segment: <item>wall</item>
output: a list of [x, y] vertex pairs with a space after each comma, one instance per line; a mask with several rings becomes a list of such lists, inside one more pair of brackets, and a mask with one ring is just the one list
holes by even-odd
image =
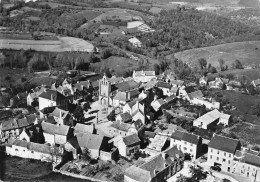
[[45, 142], [50, 143], [48, 144], [54, 145], [55, 143], [55, 139], [54, 135], [47, 133], [44, 132], [43, 134], [45, 139]]
[[144, 125], [145, 123], [145, 116], [139, 112], [137, 114], [133, 116], [133, 121], [138, 121], [136, 120], [140, 119]]
[[[41, 110], [46, 107], [56, 106], [56, 101], [52, 101], [41, 97], [39, 97], [39, 110]], [[43, 116], [43, 115], [41, 112], [40, 115], [41, 119]]]
[[137, 181], [125, 175], [124, 176], [124, 182], [140, 182], [138, 181]]
[[55, 135], [55, 143], [58, 144], [65, 144], [67, 141], [67, 136], [59, 135]]
[[237, 174], [241, 176], [246, 177], [252, 180], [260, 181], [260, 167], [258, 167], [238, 161], [233, 161], [232, 163], [234, 167], [231, 170], [232, 173]]
[[221, 164], [221, 168], [222, 170], [227, 172], [231, 171], [232, 159], [233, 161], [234, 156], [233, 154], [226, 152], [215, 149], [209, 147], [208, 150], [208, 154], [207, 161], [208, 165], [213, 166], [215, 162]]

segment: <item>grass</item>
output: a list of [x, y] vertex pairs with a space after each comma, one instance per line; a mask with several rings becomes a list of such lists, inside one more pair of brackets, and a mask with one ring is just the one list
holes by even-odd
[[244, 42], [239, 42], [223, 44], [220, 45], [201, 48], [199, 48], [188, 50], [176, 53], [175, 56], [176, 58], [180, 59], [185, 62], [188, 63], [193, 66], [198, 64], [197, 60], [201, 58], [205, 58], [212, 66], [219, 67], [218, 59], [222, 59], [225, 61], [225, 65], [228, 65], [230, 68], [232, 64], [237, 58], [244, 65], [246, 65], [259, 64], [260, 50], [259, 52], [260, 46], [260, 41], [246, 41]]

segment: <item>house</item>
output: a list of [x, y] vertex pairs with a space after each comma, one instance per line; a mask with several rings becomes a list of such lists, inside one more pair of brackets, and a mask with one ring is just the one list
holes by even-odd
[[36, 87], [33, 91], [32, 89], [33, 92], [28, 94], [27, 97], [27, 105], [33, 106], [32, 105], [32, 104], [35, 100], [36, 101], [38, 102], [39, 96], [40, 95], [43, 93], [46, 88], [42, 87], [40, 88]]
[[169, 137], [176, 131], [174, 130], [187, 131], [181, 127], [174, 124], [169, 124], [168, 123], [167, 128], [159, 128], [161, 127], [156, 128], [154, 132], [159, 135], [169, 136]]
[[45, 142], [51, 144], [51, 145], [60, 144], [58, 145], [65, 144], [68, 140], [68, 139], [72, 137], [72, 131], [70, 127], [66, 125], [55, 125], [50, 123], [44, 122], [41, 123], [41, 124], [43, 132], [44, 138], [45, 138]]
[[141, 70], [143, 71], [133, 71], [133, 79], [137, 82], [141, 82], [143, 83], [148, 82], [152, 80], [156, 80], [156, 78], [155, 71], [145, 71]]
[[153, 101], [152, 100], [151, 107], [155, 110], [153, 111], [158, 112], [162, 107], [165, 103], [163, 99], [158, 99]]
[[166, 82], [158, 81], [156, 85], [157, 87], [163, 91], [163, 95], [168, 96], [172, 95], [171, 94], [170, 90], [171, 88], [171, 84]]
[[137, 111], [136, 109], [132, 116], [132, 120], [135, 121], [140, 120], [143, 124], [143, 126], [146, 122], [146, 116], [144, 112], [140, 109], [138, 107]]
[[142, 91], [139, 95], [138, 98], [139, 100], [143, 100], [143, 99], [147, 98], [147, 94], [143, 89]]
[[150, 89], [151, 89], [156, 86], [157, 82], [157, 80], [150, 80], [152, 81], [145, 82], [141, 84], [141, 87], [144, 88], [145, 91], [149, 90]]
[[209, 88], [222, 89], [224, 88], [225, 84], [228, 84], [228, 81], [230, 80], [218, 77], [216, 77], [214, 81], [209, 82]]
[[251, 86], [252, 84], [255, 88], [260, 86], [260, 79], [256, 79], [258, 80], [254, 80], [251, 82]]
[[243, 149], [241, 150], [236, 150], [234, 157], [234, 159], [232, 162], [231, 173], [247, 178], [250, 180], [257, 182], [259, 182], [260, 180], [260, 157], [258, 153], [249, 150]]
[[54, 120], [59, 124], [64, 125], [69, 122], [70, 116], [69, 111], [66, 111], [58, 107], [55, 107], [55, 108], [52, 112], [47, 115], [49, 116], [53, 116]]
[[131, 154], [136, 152], [139, 151], [140, 147], [140, 143], [141, 141], [138, 136], [137, 134], [133, 134], [125, 137], [120, 136], [120, 135], [115, 137], [110, 141], [113, 141], [114, 146], [116, 146], [118, 148], [119, 152], [120, 155], [125, 157], [131, 155]]
[[208, 80], [208, 78], [204, 76], [199, 79], [199, 83], [200, 87], [204, 87], [207, 86]]
[[122, 135], [120, 136], [125, 137], [132, 134], [141, 134], [144, 128], [144, 125], [141, 120], [137, 120], [132, 123], [125, 123], [118, 121], [112, 123], [109, 129], [110, 134], [113, 136]]
[[124, 113], [128, 112], [132, 117], [133, 115], [137, 110], [142, 110], [140, 111], [145, 112], [145, 105], [141, 102], [138, 100], [134, 101], [132, 101], [125, 104], [127, 105], [124, 105], [123, 109], [123, 113]]
[[[52, 91], [54, 90], [47, 89], [47, 90], [39, 95], [39, 109], [40, 111], [45, 108], [48, 107], [56, 106], [65, 107], [67, 106], [66, 97], [62, 95], [62, 94], [57, 91]], [[41, 112], [41, 117], [43, 117], [43, 115]]]
[[135, 99], [138, 98], [138, 97], [140, 93], [136, 88], [135, 90], [133, 90], [126, 92], [117, 92], [117, 93], [113, 99], [113, 106], [116, 107], [121, 107], [125, 105], [126, 103]]
[[6, 148], [6, 154], [8, 155], [15, 156], [23, 158], [33, 159], [38, 160], [49, 162], [54, 162], [54, 161], [58, 163], [61, 161], [61, 155], [62, 151], [59, 149], [58, 148], [49, 146], [45, 144], [41, 144], [32, 142], [28, 142], [24, 140], [19, 140], [17, 139], [7, 145]]
[[174, 103], [177, 99], [178, 98], [174, 95], [172, 95], [170, 96], [165, 98], [164, 101], [165, 106], [167, 106], [169, 104]]
[[180, 80], [174, 80], [176, 79], [173, 80], [169, 78], [170, 82], [172, 86], [172, 87], [179, 88], [183, 86], [184, 85], [184, 81]]
[[87, 148], [89, 150], [91, 158], [93, 158], [97, 159], [100, 155], [100, 151], [103, 149], [110, 147], [108, 141], [110, 140], [109, 138], [104, 136], [87, 133], [78, 133], [76, 136], [77, 140], [81, 150], [81, 152], [85, 152], [83, 151]]
[[128, 123], [132, 121], [132, 116], [127, 112], [125, 113], [124, 113], [117, 115], [116, 120], [117, 122], [121, 122]]
[[119, 77], [113, 76], [110, 78], [107, 79], [112, 83], [110, 84], [116, 84], [126, 81], [123, 77]]
[[143, 46], [142, 45], [142, 44], [140, 40], [135, 37], [131, 37], [133, 38], [128, 39], [128, 43], [129, 41], [133, 46], [138, 48]]
[[124, 181], [127, 182], [146, 182], [165, 181], [172, 176], [182, 169], [183, 165], [183, 159], [184, 161], [183, 153], [180, 151], [175, 147], [172, 148], [155, 156], [151, 158], [147, 161], [142, 162], [139, 166], [133, 165], [126, 169], [124, 175]]
[[94, 126], [94, 124], [87, 125], [85, 124], [77, 123], [74, 128], [74, 136], [75, 136], [79, 133], [88, 133], [93, 134], [95, 129]]
[[208, 152], [207, 161], [208, 165], [212, 166], [216, 166], [217, 164], [220, 168], [221, 166], [222, 171], [229, 172], [231, 172], [232, 162], [234, 158], [236, 151], [241, 149], [241, 144], [239, 140], [223, 136], [217, 135], [215, 134], [212, 138], [208, 145]]
[[228, 125], [230, 117], [231, 116], [220, 112], [216, 109], [207, 113], [193, 121], [193, 126], [199, 127], [200, 128], [207, 129], [217, 124], [221, 124]]
[[216, 100], [211, 99], [207, 99], [202, 97], [203, 98], [194, 98], [189, 102], [192, 104], [197, 105], [204, 106], [208, 109], [210, 110], [215, 109], [220, 109], [220, 103], [215, 101]]
[[17, 138], [22, 133], [23, 129], [27, 128], [33, 125], [37, 122], [37, 119], [35, 115], [33, 114], [29, 115], [28, 115], [23, 118], [19, 119], [13, 119], [5, 121], [3, 121], [0, 125], [0, 139], [4, 141], [11, 138]]
[[175, 130], [171, 136], [170, 142], [171, 147], [176, 145], [178, 149], [182, 151], [183, 153], [187, 153], [190, 154], [191, 158], [194, 160], [200, 156], [201, 155], [202, 145], [202, 138], [199, 136], [193, 134], [178, 130]]
[[200, 99], [203, 98], [204, 95], [203, 94], [201, 90], [196, 90], [198, 91], [195, 91], [187, 93], [186, 99], [191, 102], [191, 101], [195, 102], [192, 100], [196, 99]]
[[144, 149], [145, 153], [146, 153], [152, 156], [155, 155], [156, 155], [161, 152], [168, 148], [170, 145], [170, 141], [167, 136], [160, 135], [156, 135], [153, 139], [150, 139], [151, 143], [148, 145], [146, 149]]
[[72, 153], [73, 159], [76, 159], [74, 160], [78, 159], [80, 154], [81, 154], [81, 150], [76, 136], [75, 136], [71, 138], [65, 143], [64, 148], [65, 151], [70, 152]]

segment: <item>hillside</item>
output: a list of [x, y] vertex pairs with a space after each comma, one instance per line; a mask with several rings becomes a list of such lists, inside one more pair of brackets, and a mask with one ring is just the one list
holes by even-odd
[[231, 43], [214, 46], [207, 47], [188, 50], [176, 53], [175, 56], [177, 58], [192, 65], [197, 64], [197, 60], [200, 58], [204, 58], [208, 61], [207, 62], [217, 67], [219, 66], [218, 59], [223, 59], [224, 60], [226, 65], [230, 67], [233, 62], [237, 59], [241, 61], [241, 63], [245, 65], [258, 64], [260, 63], [259, 56], [260, 58], [260, 41], [248, 41], [246, 42], [241, 42]]

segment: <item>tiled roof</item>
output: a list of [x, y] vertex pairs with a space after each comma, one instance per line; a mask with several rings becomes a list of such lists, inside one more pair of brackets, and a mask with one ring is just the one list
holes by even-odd
[[24, 116], [27, 118], [27, 122], [30, 124], [33, 124], [34, 123], [36, 119], [36, 115], [35, 114], [32, 114]]
[[128, 92], [130, 95], [130, 99], [139, 95], [141, 93], [136, 89]]
[[28, 123], [26, 118], [21, 118], [23, 119], [19, 119], [18, 118], [17, 123], [19, 127], [20, 128], [25, 127], [31, 125]]
[[156, 151], [161, 152], [161, 151], [165, 144], [167, 140], [167, 136], [160, 135], [156, 135], [152, 141], [147, 147], [148, 148]]
[[57, 101], [65, 99], [65, 96], [64, 96], [58, 92], [53, 90], [47, 89], [46, 91], [39, 95], [39, 97], [44, 98], [50, 100]]
[[156, 86], [160, 88], [166, 88], [170, 89], [171, 88], [171, 84], [166, 82], [162, 82], [161, 81], [157, 82]]
[[150, 175], [153, 177], [157, 175], [153, 172], [156, 170], [157, 171], [162, 171], [165, 167], [165, 162], [161, 154], [157, 156], [156, 156], [149, 161], [140, 166], [140, 168], [150, 172]]
[[156, 80], [152, 80], [150, 81], [146, 82], [148, 83], [142, 83], [141, 87], [143, 87], [147, 89], [152, 88], [155, 86], [156, 86], [157, 82]]
[[126, 102], [128, 100], [127, 95], [127, 93], [125, 92], [118, 92], [113, 99], [113, 100], [117, 100]]
[[234, 154], [237, 149], [240, 149], [238, 148], [240, 144], [239, 140], [226, 137], [218, 135], [214, 135], [208, 145], [208, 147], [220, 150]]
[[119, 90], [117, 91], [123, 91], [121, 92], [126, 91], [127, 91], [139, 88], [139, 86], [140, 84], [132, 80], [131, 81], [123, 82], [116, 84], [115, 83], [115, 87]]
[[14, 119], [10, 119], [12, 120], [9, 120], [2, 122], [2, 131], [12, 130], [15, 129], [19, 128], [17, 121]]
[[128, 131], [131, 126], [131, 124], [125, 123], [121, 122], [123, 123], [117, 122], [115, 122], [111, 124], [111, 127], [115, 128], [122, 131], [128, 132]]
[[184, 133], [184, 132], [178, 130], [174, 130], [176, 131], [172, 133], [171, 138], [179, 140], [182, 140]]
[[92, 82], [92, 87], [95, 88], [99, 87], [99, 81], [96, 81]]
[[66, 136], [68, 134], [70, 127], [66, 125], [55, 125], [50, 123], [42, 122], [41, 125], [44, 132], [47, 133], [54, 135], [56, 134], [57, 135], [61, 135]]
[[30, 142], [29, 149], [35, 151], [42, 153], [49, 154], [51, 153], [51, 147], [45, 144], [42, 144]]
[[199, 90], [192, 92], [188, 93], [188, 95], [191, 100], [195, 98], [202, 98], [203, 96], [203, 92], [202, 94], [201, 90]]
[[127, 136], [123, 138], [123, 142], [124, 142], [126, 146], [129, 146], [133, 144], [139, 143], [141, 141], [138, 136], [137, 134], [134, 134]]
[[174, 146], [173, 147], [169, 149], [164, 152], [165, 153], [171, 158], [178, 159], [182, 158], [180, 157], [184, 158], [184, 155], [182, 151], [178, 149], [176, 145]]
[[100, 150], [102, 143], [104, 139], [104, 136], [92, 134], [86, 133], [79, 133], [76, 135], [78, 142], [78, 143], [81, 148], [96, 149]]
[[236, 158], [234, 159], [243, 163], [249, 164], [255, 166], [260, 167], [260, 157], [259, 155], [255, 155], [247, 152], [248, 151], [243, 151], [243, 152], [239, 150], [236, 150], [235, 156], [234, 157]]
[[127, 112], [125, 113], [120, 114], [121, 119], [122, 117], [122, 122], [126, 122], [130, 120], [132, 120], [132, 116]]
[[18, 140], [18, 139], [14, 141], [12, 145], [18, 146], [26, 148], [30, 147], [29, 146], [29, 142], [28, 142], [24, 140]]
[[136, 103], [136, 101], [133, 101], [126, 103], [127, 106], [128, 104], [131, 109]]
[[171, 95], [171, 96], [165, 98], [164, 101], [167, 103], [171, 101], [172, 101], [177, 98], [175, 95]]
[[146, 170], [140, 168], [133, 165], [131, 166], [130, 167], [126, 169], [124, 174], [134, 180], [138, 182], [150, 182], [151, 180], [150, 172]]
[[77, 123], [74, 128], [74, 134], [81, 133], [91, 133], [92, 134], [94, 130], [94, 126], [92, 125], [87, 125], [79, 123]]

